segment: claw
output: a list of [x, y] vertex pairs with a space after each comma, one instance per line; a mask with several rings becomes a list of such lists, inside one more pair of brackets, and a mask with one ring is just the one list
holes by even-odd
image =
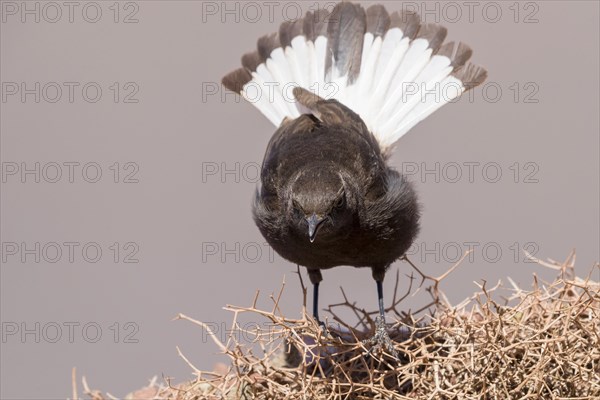
[[385, 350], [395, 358], [398, 359], [399, 357], [398, 353], [394, 347], [393, 342], [390, 337], [386, 328], [384, 316], [378, 315], [375, 320], [376, 328], [374, 336], [370, 338], [363, 341], [364, 344], [374, 345], [368, 352], [369, 356], [374, 351], [381, 350]]

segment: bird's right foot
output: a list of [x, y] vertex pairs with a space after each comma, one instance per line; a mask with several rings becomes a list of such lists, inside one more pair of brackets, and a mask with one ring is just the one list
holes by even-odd
[[381, 350], [385, 350], [390, 354], [397, 359], [399, 357], [398, 353], [394, 347], [393, 342], [389, 335], [385, 322], [385, 318], [380, 315], [375, 318], [375, 327], [376, 327], [374, 336], [369, 339], [364, 340], [362, 343], [372, 345], [374, 346], [367, 352], [371, 355], [373, 351]]

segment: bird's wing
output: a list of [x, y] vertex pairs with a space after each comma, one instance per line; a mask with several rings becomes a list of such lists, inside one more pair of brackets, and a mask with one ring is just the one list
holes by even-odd
[[447, 32], [444, 27], [434, 24], [421, 24], [419, 14], [401, 11], [389, 14], [382, 5], [372, 5], [365, 11], [360, 5], [341, 1], [330, 14], [325, 10], [309, 12], [300, 20], [283, 22], [278, 33], [259, 38], [257, 50], [242, 57], [242, 67], [222, 78], [224, 86], [239, 93], [256, 107], [276, 126], [280, 126], [285, 118], [297, 119], [303, 112], [293, 94], [294, 87], [300, 86], [326, 99], [336, 99], [359, 115], [376, 138], [382, 150], [388, 149], [415, 125], [439, 108], [485, 80], [487, 73], [483, 68], [467, 63], [473, 51], [463, 43], [443, 43]]

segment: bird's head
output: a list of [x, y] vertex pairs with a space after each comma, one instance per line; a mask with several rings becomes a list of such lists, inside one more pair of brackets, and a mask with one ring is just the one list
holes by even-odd
[[349, 188], [340, 174], [334, 170], [324, 167], [313, 167], [301, 171], [291, 185], [288, 198], [288, 215], [297, 234], [301, 237], [306, 237], [311, 243], [317, 241], [329, 241], [334, 240], [344, 234], [351, 223], [354, 214], [353, 210], [355, 202]]

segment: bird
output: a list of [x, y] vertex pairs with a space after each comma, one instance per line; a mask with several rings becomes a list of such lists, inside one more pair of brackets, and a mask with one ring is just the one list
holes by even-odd
[[306, 268], [313, 287], [313, 318], [320, 323], [318, 303], [322, 271], [339, 266], [370, 268], [376, 285], [379, 313], [373, 338], [374, 344], [395, 353], [386, 329], [383, 284], [385, 274], [393, 262], [404, 256], [418, 234], [421, 207], [413, 184], [390, 164], [392, 151], [399, 139], [418, 123], [446, 104], [485, 81], [488, 71], [470, 62], [472, 48], [461, 42], [444, 43], [448, 29], [433, 23], [422, 23], [417, 13], [405, 10], [390, 12], [378, 4], [363, 8], [360, 4], [344, 1], [335, 5], [331, 11], [324, 9], [309, 11], [301, 18], [282, 22], [277, 32], [258, 38], [256, 50], [242, 55], [241, 67], [222, 77], [222, 86], [239, 94], [259, 110], [276, 128], [267, 146], [252, 207], [253, 218], [259, 230], [271, 247], [284, 259]]

